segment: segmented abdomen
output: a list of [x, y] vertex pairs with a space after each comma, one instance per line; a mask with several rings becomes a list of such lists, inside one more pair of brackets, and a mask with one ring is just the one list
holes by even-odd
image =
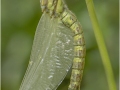
[[82, 78], [84, 66], [85, 61], [85, 57], [86, 51], [84, 38], [82, 28], [80, 24], [77, 20], [75, 16], [74, 17], [74, 13], [73, 15], [69, 10], [64, 10], [66, 11], [63, 11], [61, 19], [64, 24], [72, 30], [74, 34], [73, 39], [74, 37], [74, 58], [72, 68], [72, 72], [70, 80], [70, 86], [69, 84], [68, 90], [79, 90], [77, 89], [81, 86], [80, 85]]

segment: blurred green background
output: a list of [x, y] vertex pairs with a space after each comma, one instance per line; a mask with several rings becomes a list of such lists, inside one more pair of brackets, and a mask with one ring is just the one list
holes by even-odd
[[[1, 17], [2, 25], [1, 23], [2, 27], [1, 26], [2, 32], [2, 48], [1, 46], [2, 52], [1, 50], [2, 56], [2, 90], [18, 90], [27, 67], [30, 55], [33, 40], [35, 32], [37, 25], [42, 13], [40, 7], [40, 1], [38, 0], [2, 0], [2, 19]], [[69, 9], [75, 13], [82, 26], [84, 30], [87, 52], [85, 68], [81, 87], [81, 90], [109, 90], [105, 73], [100, 55], [96, 41], [93, 31], [89, 15], [87, 9], [86, 5], [85, 0], [66, 0], [67, 6], [68, 4]], [[95, 8], [101, 29], [103, 33], [106, 44], [111, 61], [117, 87], [118, 89], [119, 83], [119, 1], [117, 0], [94, 0]], [[67, 89], [69, 82], [70, 74], [70, 70], [69, 72], [65, 79], [62, 83], [58, 88], [58, 90], [67, 90]]]

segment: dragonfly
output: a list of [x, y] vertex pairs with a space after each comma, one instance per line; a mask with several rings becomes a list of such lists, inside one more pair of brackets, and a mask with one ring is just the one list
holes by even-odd
[[70, 81], [70, 83], [68, 87], [68, 90], [79, 90], [81, 81], [82, 79], [84, 66], [86, 50], [85, 45], [84, 37], [82, 28], [79, 22], [74, 14], [69, 10], [63, 0], [41, 0], [40, 2], [43, 13], [37, 27], [34, 38], [31, 54], [29, 64], [26, 72], [19, 90], [56, 90], [57, 88], [61, 83], [67, 74], [71, 67], [72, 67], [72, 71]]

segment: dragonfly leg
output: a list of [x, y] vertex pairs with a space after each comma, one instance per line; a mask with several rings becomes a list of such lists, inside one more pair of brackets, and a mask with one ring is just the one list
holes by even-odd
[[48, 1], [49, 0], [40, 0], [42, 12], [44, 12], [46, 8]]
[[57, 3], [57, 0], [48, 0], [47, 8], [50, 14], [51, 17], [54, 13], [55, 8]]
[[58, 0], [57, 3], [56, 10], [55, 11], [55, 15], [56, 17], [61, 16], [59, 15], [63, 12], [64, 8], [64, 5], [62, 1], [63, 0]]
[[52, 16], [57, 2], [57, 0], [40, 0], [42, 11], [43, 13], [45, 11], [50, 13], [50, 16]]

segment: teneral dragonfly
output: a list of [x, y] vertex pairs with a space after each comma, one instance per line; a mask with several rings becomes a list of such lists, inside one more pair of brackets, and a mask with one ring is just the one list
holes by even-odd
[[70, 84], [68, 88], [70, 90], [78, 90], [79, 86], [80, 88], [80, 83], [82, 79], [83, 70], [84, 66], [85, 48], [85, 44], [83, 34], [83, 32], [80, 24], [73, 13], [69, 11], [62, 0], [41, 0], [41, 5], [43, 13], [43, 14], [38, 24], [34, 39], [31, 55], [29, 65], [26, 73], [21, 86], [20, 89], [21, 90], [56, 90], [59, 85], [65, 77], [67, 73], [71, 66], [72, 66], [72, 73], [70, 81]]

